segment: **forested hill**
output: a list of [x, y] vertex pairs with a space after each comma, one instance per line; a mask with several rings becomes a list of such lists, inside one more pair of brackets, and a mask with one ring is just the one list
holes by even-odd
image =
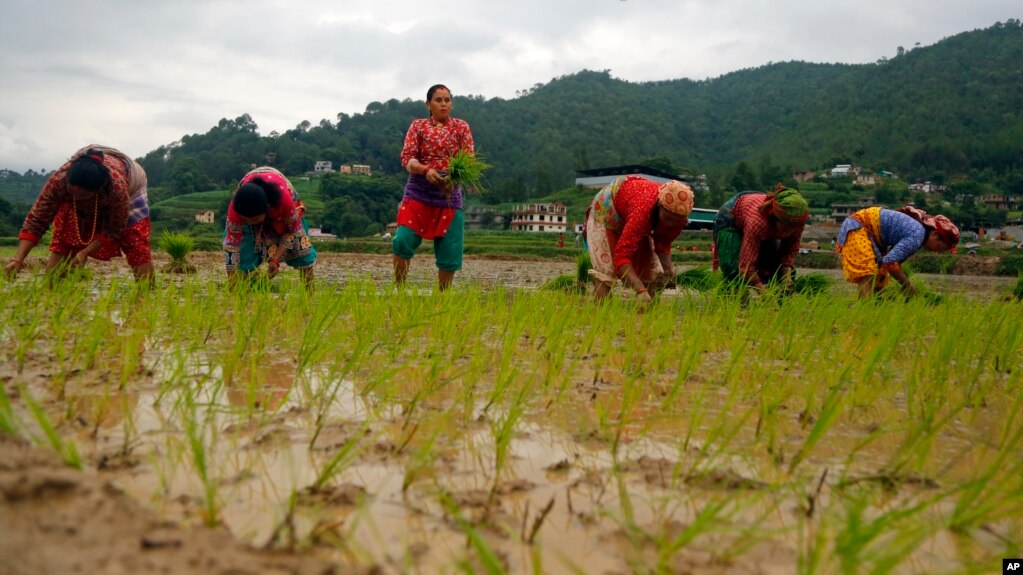
[[[498, 198], [511, 199], [538, 196], [571, 185], [575, 169], [631, 163], [659, 156], [686, 170], [707, 173], [721, 182], [738, 161], [772, 163], [790, 169], [824, 168], [840, 157], [876, 169], [887, 169], [909, 178], [947, 178], [964, 174], [1023, 185], [1023, 33], [1019, 19], [985, 29], [959, 34], [931, 46], [905, 50], [873, 64], [852, 65], [797, 62], [773, 63], [703, 81], [681, 80], [635, 83], [614, 79], [607, 71], [585, 71], [537, 85], [515, 98], [456, 97], [454, 114], [470, 122], [479, 149], [494, 166], [489, 178]], [[426, 112], [420, 100], [371, 102], [363, 113], [299, 125], [293, 130], [261, 136], [252, 117], [225, 119], [205, 134], [185, 136], [180, 142], [154, 150], [142, 159], [152, 185], [166, 186], [180, 193], [225, 186], [241, 178], [250, 164], [264, 164], [267, 152], [275, 153], [274, 165], [290, 174], [308, 171], [316, 160], [369, 164], [377, 171], [396, 172], [403, 135], [410, 121]]]

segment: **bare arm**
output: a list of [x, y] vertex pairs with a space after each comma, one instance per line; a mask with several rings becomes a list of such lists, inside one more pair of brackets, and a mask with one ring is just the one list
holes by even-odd
[[17, 248], [15, 256], [10, 259], [4, 268], [4, 272], [8, 277], [12, 277], [18, 273], [24, 266], [24, 262], [28, 255], [38, 242], [26, 239], [21, 239]]

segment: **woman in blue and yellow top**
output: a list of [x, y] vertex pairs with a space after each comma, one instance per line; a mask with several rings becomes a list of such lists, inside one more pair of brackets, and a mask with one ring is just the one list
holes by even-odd
[[887, 285], [889, 275], [897, 280], [908, 295], [916, 294], [900, 264], [922, 248], [936, 252], [949, 251], [957, 245], [960, 235], [958, 228], [946, 217], [941, 215], [932, 216], [909, 205], [897, 211], [878, 207], [867, 208], [854, 213], [844, 221], [838, 236], [836, 249], [841, 255], [843, 269], [846, 280], [859, 286], [859, 297], [864, 298], [881, 290]]

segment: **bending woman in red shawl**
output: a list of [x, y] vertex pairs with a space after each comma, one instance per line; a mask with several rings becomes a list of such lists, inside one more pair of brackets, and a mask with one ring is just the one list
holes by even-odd
[[433, 240], [438, 274], [439, 289], [443, 291], [451, 285], [456, 271], [461, 270], [463, 253], [464, 221], [461, 190], [459, 186], [452, 187], [443, 172], [447, 169], [450, 157], [460, 151], [474, 152], [474, 142], [468, 122], [451, 117], [452, 101], [450, 90], [442, 85], [434, 85], [428, 89], [426, 105], [431, 117], [413, 121], [407, 132], [400, 158], [402, 164], [409, 173], [397, 219], [398, 226], [392, 244], [396, 285], [404, 283], [414, 253], [424, 239]]
[[637, 300], [646, 306], [651, 300], [650, 289], [657, 289], [674, 281], [674, 273], [670, 256], [672, 243], [685, 227], [693, 207], [694, 195], [688, 185], [672, 180], [661, 184], [638, 176], [624, 176], [616, 179], [596, 195], [587, 214], [586, 227], [587, 240], [592, 268], [588, 273], [594, 279], [596, 300], [600, 301], [606, 298], [617, 279], [635, 290]]
[[5, 274], [12, 276], [20, 272], [28, 255], [52, 224], [53, 232], [49, 249], [51, 253], [46, 265], [47, 272], [85, 265], [89, 257], [105, 261], [123, 254], [137, 280], [151, 280], [154, 274], [150, 245], [150, 226], [146, 174], [140, 165], [119, 150], [92, 144], [77, 151], [70, 160], [51, 175], [24, 222], [16, 255], [4, 266]]

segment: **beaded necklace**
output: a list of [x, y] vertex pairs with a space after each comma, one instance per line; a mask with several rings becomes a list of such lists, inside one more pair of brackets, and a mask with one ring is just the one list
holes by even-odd
[[74, 227], [77, 239], [80, 245], [87, 245], [91, 243], [95, 236], [98, 219], [98, 210], [99, 194], [95, 194], [94, 215], [91, 232], [88, 240], [83, 240], [81, 237], [78, 219], [76, 197], [72, 193], [72, 198], [73, 208], [72, 212], [74, 221]]

